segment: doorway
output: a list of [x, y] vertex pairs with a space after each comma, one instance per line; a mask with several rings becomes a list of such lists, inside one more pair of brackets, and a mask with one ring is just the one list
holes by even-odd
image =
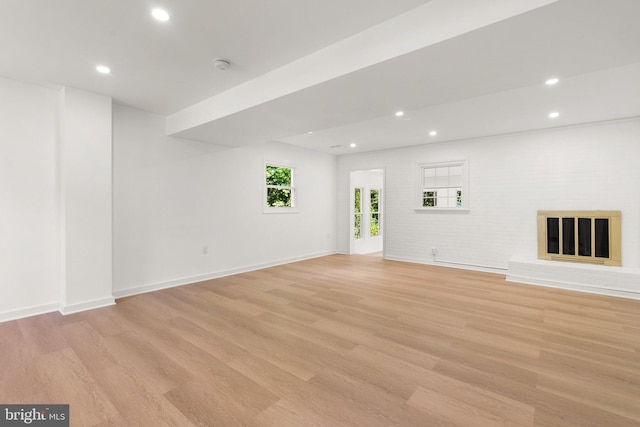
[[351, 210], [350, 208], [351, 223], [350, 254], [369, 254], [378, 253], [382, 254], [384, 246], [384, 203], [384, 169], [379, 169], [352, 171], [350, 177]]

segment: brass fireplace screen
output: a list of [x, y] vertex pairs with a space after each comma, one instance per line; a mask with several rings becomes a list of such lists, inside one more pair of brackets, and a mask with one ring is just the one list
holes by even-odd
[[621, 211], [538, 211], [538, 255], [540, 259], [579, 262], [617, 266], [621, 266]]

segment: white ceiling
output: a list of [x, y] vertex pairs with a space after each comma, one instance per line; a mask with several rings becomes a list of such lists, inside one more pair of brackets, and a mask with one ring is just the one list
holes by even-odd
[[[171, 12], [171, 21], [159, 24], [148, 15], [154, 4], [139, 0], [3, 0], [0, 20], [0, 76], [46, 85], [67, 85], [111, 96], [116, 102], [168, 116], [168, 132], [173, 135], [228, 146], [276, 140], [338, 155], [366, 151], [627, 117], [640, 116], [640, 0], [393, 0], [269, 0], [165, 0], [157, 3]], [[213, 68], [212, 58], [227, 57], [234, 65], [224, 73]], [[112, 68], [111, 76], [98, 75], [93, 68], [103, 62]], [[552, 75], [562, 78], [558, 86], [546, 87], [543, 81]], [[546, 115], [556, 109], [562, 115], [551, 121]], [[398, 109], [406, 112], [401, 119], [393, 115]], [[430, 129], [438, 129], [437, 137], [427, 136]]]
[[[0, 76], [33, 82], [66, 85], [112, 96], [116, 101], [158, 114], [169, 114], [209, 97], [422, 4], [429, 0], [268, 0], [2, 0], [0, 14]], [[164, 7], [172, 16], [168, 23], [159, 23], [150, 16], [153, 7]], [[216, 72], [212, 60], [218, 57], [228, 58], [234, 65], [227, 73]], [[93, 69], [98, 63], [107, 63], [113, 71], [107, 80]]]

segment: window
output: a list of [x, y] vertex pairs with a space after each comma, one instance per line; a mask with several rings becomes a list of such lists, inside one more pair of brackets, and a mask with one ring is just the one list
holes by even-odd
[[359, 240], [362, 236], [362, 188], [355, 188], [354, 191], [354, 238]]
[[465, 207], [467, 195], [463, 187], [465, 186], [465, 162], [452, 162], [454, 163], [421, 165], [421, 208], [450, 208], [457, 209]]
[[380, 189], [374, 189], [370, 191], [370, 220], [369, 224], [370, 228], [370, 236], [378, 236], [380, 233], [380, 218], [379, 205]]
[[265, 182], [266, 208], [294, 208], [296, 200], [295, 185], [295, 168], [287, 167], [266, 164], [266, 180]]

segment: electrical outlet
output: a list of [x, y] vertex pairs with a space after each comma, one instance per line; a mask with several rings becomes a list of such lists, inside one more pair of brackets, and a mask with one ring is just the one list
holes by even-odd
[[431, 247], [431, 253], [432, 255], [436, 255], [437, 254], [437, 250], [436, 247]]
[[203, 255], [209, 254], [208, 253], [208, 246], [205, 245], [204, 247], [203, 245], [201, 251]]

